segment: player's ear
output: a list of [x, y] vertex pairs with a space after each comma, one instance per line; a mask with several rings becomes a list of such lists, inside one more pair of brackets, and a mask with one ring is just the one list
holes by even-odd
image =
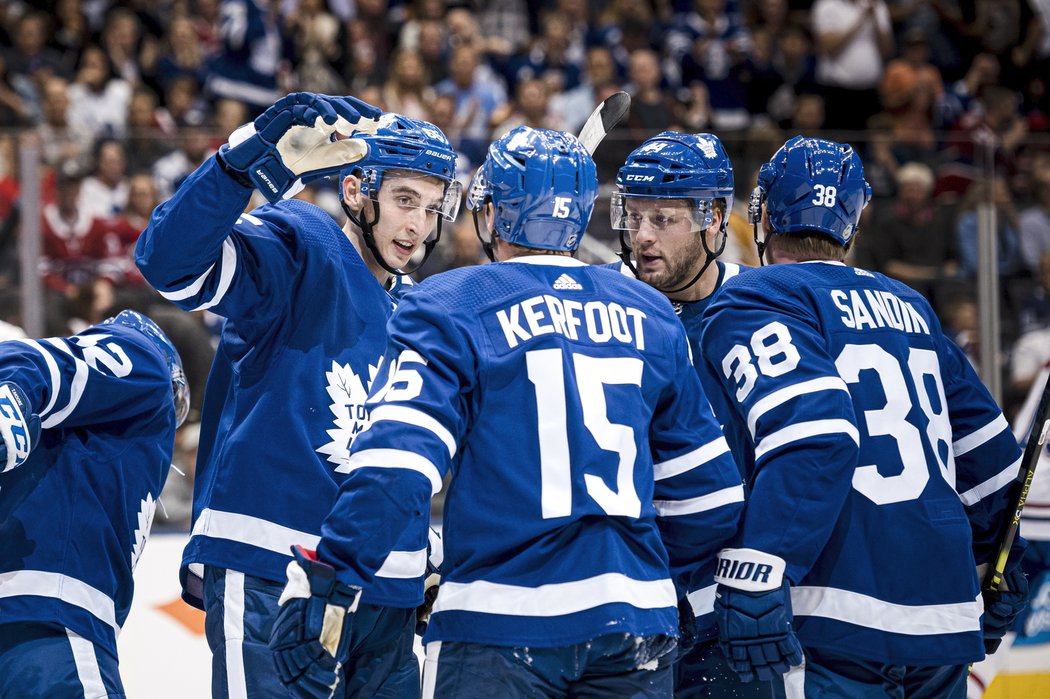
[[349, 175], [342, 180], [342, 196], [348, 207], [353, 211], [360, 211], [363, 203], [363, 198], [360, 185], [361, 183], [360, 178], [354, 175]]
[[486, 225], [488, 234], [492, 234], [495, 229], [495, 208], [492, 201], [489, 201], [484, 205], [485, 209], [485, 214], [484, 218]]

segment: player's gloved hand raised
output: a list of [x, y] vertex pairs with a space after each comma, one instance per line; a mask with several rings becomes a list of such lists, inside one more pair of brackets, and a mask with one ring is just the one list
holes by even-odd
[[730, 666], [745, 683], [757, 678], [768, 682], [803, 661], [803, 651], [793, 629], [789, 584], [784, 579], [785, 562], [782, 558], [752, 549], [725, 549], [720, 553], [715, 579], [718, 584], [715, 603], [715, 612], [719, 628], [719, 644]]
[[27, 395], [19, 386], [11, 382], [2, 382], [0, 386], [0, 472], [6, 472], [23, 464], [39, 441], [41, 425], [40, 418], [33, 411]]
[[998, 649], [1003, 637], [1012, 627], [1017, 617], [1028, 604], [1029, 586], [1027, 577], [1021, 569], [1020, 564], [1016, 563], [1005, 570], [1002, 583], [996, 592], [982, 592], [985, 610], [982, 619], [982, 628], [986, 653], [990, 655]]
[[254, 186], [271, 202], [294, 195], [304, 183], [339, 171], [367, 154], [367, 145], [360, 140], [345, 138], [355, 131], [373, 131], [382, 110], [355, 98], [305, 93], [292, 93], [280, 99], [252, 122], [236, 130], [216, 156], [225, 171], [247, 186]]
[[353, 616], [358, 603], [361, 590], [338, 581], [332, 567], [317, 560], [315, 552], [297, 546], [292, 549], [294, 559], [287, 567], [288, 582], [279, 600], [280, 609], [269, 640], [279, 678], [294, 697], [331, 697], [340, 680], [339, 668], [348, 658]]

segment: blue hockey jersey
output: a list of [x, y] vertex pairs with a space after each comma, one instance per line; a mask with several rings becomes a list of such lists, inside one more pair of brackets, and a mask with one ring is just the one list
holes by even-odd
[[[745, 469], [750, 492], [738, 544], [785, 558], [798, 635], [805, 645], [893, 664], [944, 665], [971, 662], [984, 657], [979, 621], [983, 609], [974, 565], [992, 558], [1010, 484], [1016, 478], [1021, 453], [1001, 412], [957, 347], [944, 337], [932, 309], [918, 293], [887, 277], [836, 263], [818, 262], [764, 267], [727, 281], [705, 312], [702, 344], [706, 369], [722, 389], [710, 399]], [[742, 443], [733, 444], [734, 435], [744, 435]]]
[[25, 391], [33, 411], [42, 418], [41, 438], [23, 465], [0, 475], [0, 624], [26, 621], [59, 623], [116, 655], [116, 638], [128, 615], [133, 595], [133, 571], [148, 537], [158, 497], [170, 468], [176, 425], [171, 376], [165, 358], [149, 338], [126, 325], [94, 326], [74, 337], [0, 342], [0, 382], [13, 382]]
[[[707, 376], [701, 365], [703, 356], [700, 345], [703, 326], [702, 314], [714, 297], [714, 293], [726, 280], [735, 276], [744, 268], [737, 264], [715, 260], [718, 272], [714, 291], [703, 299], [687, 302], [672, 301], [672, 306], [679, 320], [685, 329], [693, 364], [704, 388], [705, 396], [720, 389], [717, 385], [709, 386], [703, 383]], [[716, 586], [713, 581], [714, 565], [712, 560], [691, 570], [688, 581], [684, 583], [688, 598], [699, 629], [705, 629], [704, 633], [714, 633], [714, 606]], [[636, 278], [632, 270], [620, 261], [601, 266], [617, 270], [623, 275], [632, 279]], [[673, 535], [673, 529], [668, 529], [665, 538]], [[728, 442], [723, 442], [725, 451], [729, 451]]]
[[[202, 607], [196, 564], [216, 565], [276, 582], [283, 582], [292, 544], [316, 548], [322, 519], [334, 503], [339, 483], [349, 471], [349, 444], [367, 422], [366, 397], [386, 346], [386, 324], [400, 289], [388, 292], [376, 281], [344, 233], [323, 209], [292, 199], [242, 214], [252, 192], [223, 173], [212, 157], [191, 176], [170, 200], [158, 207], [137, 245], [136, 260], [146, 279], [168, 299], [188, 310], [209, 309], [227, 319], [206, 388], [194, 494], [192, 536], [184, 554], [182, 576], [186, 601]], [[422, 596], [422, 578], [426, 565], [427, 521], [423, 518], [405, 534], [405, 545], [391, 553], [365, 599], [372, 604], [412, 608]]]
[[[679, 583], [697, 560], [711, 559], [735, 530], [743, 498], [742, 483], [690, 365], [685, 334], [664, 296], [617, 273], [565, 257], [541, 255], [435, 275], [408, 293], [391, 320], [387, 383], [373, 387], [370, 427], [354, 442], [350, 464], [353, 470], [323, 528], [318, 556], [336, 566], [341, 581], [366, 587], [404, 523], [424, 510], [446, 474], [452, 473], [444, 508], [442, 581], [425, 639], [548, 647], [574, 644], [609, 633], [677, 635], [677, 600], [684, 592]], [[656, 520], [665, 519], [675, 531], [664, 548]]]

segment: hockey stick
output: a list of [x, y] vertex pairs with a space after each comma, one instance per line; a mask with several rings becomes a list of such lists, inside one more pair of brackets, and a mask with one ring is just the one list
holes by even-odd
[[1013, 499], [1013, 515], [1005, 521], [994, 568], [990, 570], [984, 582], [984, 590], [988, 592], [996, 592], [1001, 584], [1009, 553], [1018, 531], [1021, 516], [1029, 491], [1036, 467], [1050, 431], [1050, 374], [1048, 374], [1047, 381], [1038, 404], [1035, 410], [1033, 423], [1021, 461], [1021, 470], [1013, 486], [1018, 491]]
[[623, 119], [630, 105], [631, 99], [625, 91], [619, 91], [602, 101], [586, 121], [581, 129], [577, 138], [589, 153], [593, 154], [597, 147], [611, 130]]
[[[581, 129], [577, 138], [589, 153], [593, 155], [597, 147], [611, 130], [623, 119], [630, 105], [631, 99], [627, 92], [619, 91], [602, 101], [588, 118]], [[585, 235], [580, 242], [581, 251], [604, 263], [617, 259], [614, 251], [604, 244]]]

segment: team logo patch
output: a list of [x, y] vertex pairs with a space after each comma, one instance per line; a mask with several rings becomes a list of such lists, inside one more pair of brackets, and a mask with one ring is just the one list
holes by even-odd
[[553, 289], [558, 290], [582, 290], [583, 286], [573, 278], [567, 274], [563, 274], [557, 278], [553, 284]]
[[334, 417], [334, 427], [326, 431], [330, 441], [316, 450], [320, 453], [326, 455], [329, 462], [336, 465], [336, 472], [344, 473], [348, 471], [349, 449], [355, 437], [367, 427], [369, 418], [366, 402], [369, 388], [378, 371], [378, 364], [368, 366], [368, 377], [361, 377], [356, 374], [350, 364], [342, 365], [333, 361], [331, 371], [326, 372], [327, 392], [331, 402], [329, 407]]

